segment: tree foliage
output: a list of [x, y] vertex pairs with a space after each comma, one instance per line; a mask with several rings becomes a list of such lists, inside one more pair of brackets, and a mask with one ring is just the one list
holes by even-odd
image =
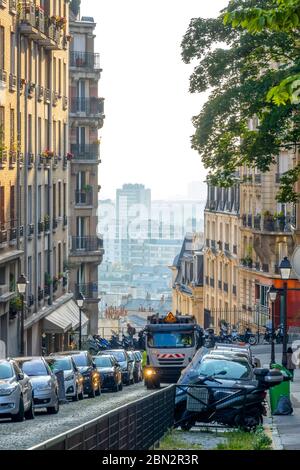
[[[191, 93], [210, 92], [209, 98], [198, 116], [193, 117], [195, 132], [192, 138], [192, 147], [199, 152], [205, 167], [209, 170], [209, 177], [214, 185], [231, 186], [234, 181], [234, 173], [243, 165], [257, 168], [263, 172], [268, 171], [281, 150], [294, 148], [299, 139], [299, 117], [297, 105], [290, 101], [285, 104], [276, 103], [269, 97], [270, 91], [287, 77], [300, 73], [298, 33], [266, 29], [253, 33], [237, 24], [233, 25], [228, 21], [223, 21], [226, 15], [244, 8], [254, 8], [258, 5], [267, 10], [274, 4], [274, 0], [233, 0], [217, 19], [206, 19], [198, 18], [192, 19], [182, 42], [182, 57], [185, 63], [197, 62], [190, 80], [190, 89]], [[291, 186], [291, 179], [287, 179], [282, 182], [286, 187], [281, 187], [279, 194], [282, 202], [294, 201], [297, 197]], [[256, 129], [249, 129], [249, 120], [256, 116], [259, 124]]]
[[[231, 11], [227, 11], [224, 16], [224, 24], [231, 24], [233, 28], [240, 27], [246, 29], [251, 33], [254, 34], [267, 30], [291, 33], [296, 36], [299, 36], [300, 14], [300, 0], [274, 0], [267, 9], [258, 7], [246, 8], [240, 7]], [[283, 105], [289, 102], [296, 104], [300, 104], [300, 74], [296, 74], [291, 76], [287, 76], [281, 83], [272, 88], [267, 95], [267, 101], [272, 101], [278, 105]]]

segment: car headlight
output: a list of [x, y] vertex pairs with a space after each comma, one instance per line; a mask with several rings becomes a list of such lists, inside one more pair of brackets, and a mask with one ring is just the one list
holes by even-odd
[[12, 385], [4, 388], [0, 388], [0, 396], [7, 396], [11, 395], [14, 391], [16, 391], [18, 386], [16, 385]]
[[74, 374], [71, 374], [65, 377], [65, 381], [69, 381], [74, 380]]

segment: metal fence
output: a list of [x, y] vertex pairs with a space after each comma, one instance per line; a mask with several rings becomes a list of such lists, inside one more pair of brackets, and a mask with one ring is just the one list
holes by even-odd
[[175, 387], [172, 385], [144, 398], [132, 402], [80, 426], [31, 448], [28, 450], [148, 450], [163, 437], [168, 430], [173, 427], [174, 421], [174, 409]]

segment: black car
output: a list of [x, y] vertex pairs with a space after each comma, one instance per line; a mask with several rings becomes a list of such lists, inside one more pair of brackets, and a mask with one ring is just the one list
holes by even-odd
[[121, 368], [119, 364], [113, 356], [107, 355], [100, 355], [92, 357], [96, 365], [97, 369], [100, 374], [101, 378], [101, 388], [110, 390], [116, 392], [121, 391], [123, 387], [122, 380], [122, 375]]
[[84, 380], [83, 387], [84, 385], [84, 394], [87, 394], [90, 398], [94, 398], [96, 396], [100, 396], [101, 392], [101, 384], [100, 375], [95, 364], [91, 355], [88, 351], [68, 351], [61, 353], [55, 353], [55, 355], [63, 355], [72, 356], [76, 365], [78, 369], [82, 375]]
[[133, 354], [135, 359], [134, 366], [134, 379], [136, 383], [137, 383], [143, 380], [142, 358], [142, 355], [140, 351], [134, 351], [132, 352]]
[[122, 373], [122, 380], [123, 384], [128, 385], [133, 384], [134, 382], [134, 378], [133, 374], [134, 368], [134, 360], [130, 358], [127, 352], [123, 349], [117, 349], [115, 350], [109, 350], [101, 351], [97, 354], [100, 355], [112, 355], [117, 361], [120, 365]]

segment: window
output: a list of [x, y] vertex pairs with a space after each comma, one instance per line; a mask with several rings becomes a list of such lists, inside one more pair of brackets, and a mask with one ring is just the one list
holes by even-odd
[[4, 186], [0, 186], [0, 230], [4, 230], [5, 228], [5, 190]]
[[32, 293], [32, 258], [30, 255], [28, 258], [28, 294], [31, 295]]
[[64, 217], [66, 216], [67, 212], [67, 187], [66, 183], [63, 183], [63, 213]]
[[33, 199], [32, 186], [28, 186], [28, 223], [31, 224], [32, 224], [33, 218]]
[[38, 187], [38, 208], [37, 206], [38, 219], [41, 220], [42, 218], [42, 187], [40, 184]]
[[3, 26], [0, 26], [0, 69], [4, 70], [5, 58], [5, 30]]
[[38, 154], [41, 155], [42, 151], [42, 121], [40, 117], [38, 119], [38, 134], [37, 138], [38, 146]]
[[[57, 70], [56, 65], [56, 58], [54, 58], [53, 61], [53, 89], [55, 93], [57, 91], [57, 87], [56, 70]], [[55, 5], [55, 2], [54, 3]]]
[[33, 143], [32, 132], [32, 116], [30, 113], [28, 116], [28, 152], [31, 153], [33, 152], [32, 141]]
[[62, 150], [62, 146], [61, 143], [62, 145], [61, 139], [62, 141], [61, 128], [61, 121], [58, 121], [58, 153], [61, 157], [62, 153], [61, 154]]
[[15, 53], [16, 39], [15, 41], [16, 36], [14, 32], [12, 32], [11, 35], [11, 55], [10, 59], [11, 63], [11, 74], [15, 75], [16, 71], [15, 57]]
[[58, 182], [58, 216], [61, 217], [62, 213], [62, 204], [61, 195], [62, 197], [61, 192], [61, 182]]
[[58, 66], [58, 92], [61, 97], [61, 90], [62, 74], [62, 63], [61, 59], [59, 59]]
[[63, 126], [63, 153], [65, 157], [67, 154], [68, 139], [67, 124], [64, 123]]
[[63, 272], [62, 259], [62, 247], [60, 242], [58, 245], [58, 269], [59, 273], [62, 273]]
[[53, 150], [55, 153], [56, 155], [57, 151], [57, 128], [56, 123], [57, 125], [56, 121], [53, 121]]
[[12, 186], [10, 188], [10, 223], [12, 228], [16, 227], [15, 226], [15, 216], [16, 218], [15, 209], [15, 188], [16, 187]]
[[67, 68], [65, 62], [63, 65], [63, 93], [65, 97], [67, 94]]
[[42, 260], [41, 253], [38, 253], [38, 286], [41, 287], [42, 285]]
[[0, 108], [0, 145], [4, 145], [3, 144], [5, 140], [5, 109], [2, 105]]
[[53, 218], [56, 218], [56, 212], [57, 214], [56, 209], [56, 184], [53, 184]]
[[15, 142], [15, 113], [14, 109], [10, 109], [10, 141], [11, 149], [15, 151], [18, 149], [14, 146]]
[[44, 130], [45, 128], [44, 135], [44, 145], [45, 149], [48, 149], [49, 147], [49, 140], [48, 121], [49, 120], [45, 119], [44, 124]]

